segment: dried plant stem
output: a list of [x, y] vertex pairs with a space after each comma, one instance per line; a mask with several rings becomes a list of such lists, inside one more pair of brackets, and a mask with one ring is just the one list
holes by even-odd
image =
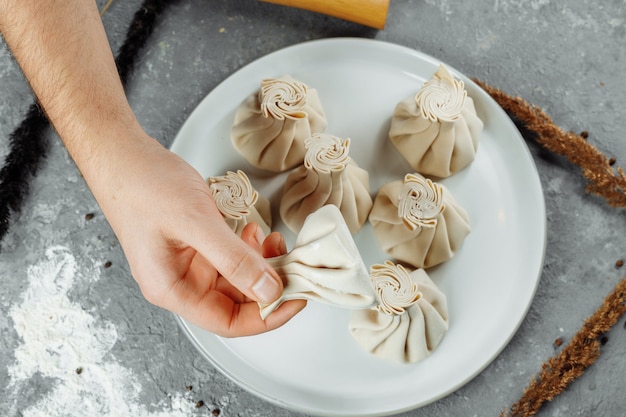
[[108, 9], [111, 5], [113, 1], [114, 0], [108, 0], [108, 1], [103, 7], [100, 11], [100, 16], [103, 16], [104, 14]]
[[[612, 162], [582, 136], [571, 132], [564, 131], [556, 125], [544, 111], [519, 97], [513, 97], [478, 80], [473, 80], [494, 98], [497, 103], [539, 144], [550, 151], [563, 156], [581, 169], [583, 175], [588, 181], [586, 191], [602, 197], [612, 206], [626, 208], [626, 176], [621, 168], [612, 169]], [[542, 369], [526, 388], [520, 399], [508, 410], [501, 412], [501, 417], [527, 417], [534, 416], [545, 402], [551, 401], [576, 379], [582, 375], [588, 367], [596, 361], [601, 352], [601, 336], [612, 328], [626, 311], [626, 278], [624, 278], [606, 298], [598, 310], [586, 320], [582, 327], [565, 348], [556, 356], [551, 358], [542, 365]]]
[[513, 97], [478, 80], [473, 80], [481, 87], [513, 118], [523, 123], [524, 127], [536, 135], [535, 140], [543, 147], [557, 154], [564, 156], [571, 162], [580, 167], [583, 175], [588, 181], [586, 191], [602, 197], [612, 206], [626, 208], [626, 176], [622, 168], [612, 168], [610, 160], [595, 147], [578, 134], [567, 132], [556, 126], [547, 114], [537, 106], [531, 105], [520, 97]]
[[608, 294], [600, 308], [586, 320], [583, 326], [563, 350], [556, 357], [552, 357], [542, 365], [542, 370], [531, 382], [525, 390], [523, 395], [509, 410], [502, 413], [500, 417], [525, 417], [534, 416], [545, 402], [550, 401], [564, 390], [570, 383], [583, 374], [586, 369], [595, 362], [601, 352], [601, 336], [613, 327], [626, 311], [626, 277], [617, 285], [612, 292]]

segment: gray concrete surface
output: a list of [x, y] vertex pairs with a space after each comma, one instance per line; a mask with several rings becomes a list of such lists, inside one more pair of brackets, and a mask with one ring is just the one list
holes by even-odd
[[[58, 138], [50, 131], [51, 152], [37, 178], [21, 215], [16, 218], [0, 254], [0, 414], [12, 417], [24, 415], [157, 415], [294, 416], [298, 414], [267, 403], [239, 388], [201, 357], [179, 329], [172, 315], [145, 302], [131, 276], [120, 246]], [[626, 167], [626, 91], [624, 73], [626, 66], [626, 1], [559, 0], [481, 0], [469, 2], [442, 0], [392, 0], [385, 31], [378, 31], [317, 14], [246, 0], [179, 0], [169, 8], [141, 56], [128, 89], [129, 100], [146, 130], [167, 146], [199, 101], [227, 76], [253, 60], [278, 49], [307, 40], [340, 36], [368, 37], [404, 45], [432, 55], [472, 77], [476, 77], [543, 108], [564, 130], [589, 131], [589, 141]], [[626, 221], [623, 210], [609, 208], [601, 199], [585, 194], [585, 183], [576, 167], [530, 144], [544, 190], [548, 223], [545, 268], [531, 309], [512, 341], [482, 373], [452, 394], [432, 404], [403, 414], [407, 416], [494, 416], [517, 399], [543, 362], [556, 352], [553, 341], [561, 336], [566, 343], [625, 273], [614, 264], [626, 255]], [[107, 395], [116, 406], [88, 407], [98, 403], [96, 391], [69, 398], [62, 397], [79, 391], [72, 384], [74, 376], [58, 376], [39, 367], [17, 380], [15, 370], [24, 366], [27, 341], [16, 321], [16, 311], [24, 311], [25, 295], [45, 264], [47, 249], [57, 247], [66, 260], [76, 262], [72, 284], [64, 290], [68, 306], [92, 317], [85, 331], [116, 337], [110, 346], [101, 341], [103, 363], [109, 364]], [[626, 380], [626, 334], [623, 317], [609, 335], [601, 357], [582, 377], [538, 413], [543, 416], [619, 416], [626, 407], [623, 390]], [[0, 46], [0, 158], [6, 154], [8, 136], [21, 120], [33, 99], [28, 86], [4, 44]], [[140, 0], [115, 1], [103, 18], [114, 51], [120, 46], [128, 24]]]

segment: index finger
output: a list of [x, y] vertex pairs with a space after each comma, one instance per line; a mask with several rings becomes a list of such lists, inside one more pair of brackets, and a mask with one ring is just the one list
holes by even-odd
[[248, 245], [232, 231], [224, 221], [220, 213], [214, 208], [215, 213], [209, 217], [212, 221], [208, 222], [204, 220], [193, 224], [203, 224], [204, 228], [194, 228], [188, 232], [189, 243], [229, 281], [244, 294], [254, 300], [264, 303], [270, 303], [275, 300], [281, 295], [283, 288], [282, 280], [274, 270], [265, 260], [260, 253]]
[[257, 302], [236, 303], [221, 292], [211, 291], [196, 305], [192, 309], [181, 314], [183, 318], [203, 328], [223, 337], [234, 337], [254, 335], [273, 330], [283, 325], [304, 308], [307, 303], [303, 300], [295, 300], [284, 303], [263, 321], [260, 316]]

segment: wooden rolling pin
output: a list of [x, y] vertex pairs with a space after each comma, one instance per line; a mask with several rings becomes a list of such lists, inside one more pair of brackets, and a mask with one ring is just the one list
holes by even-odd
[[266, 2], [298, 8], [324, 14], [360, 24], [378, 29], [384, 29], [389, 5], [389, 0], [260, 0]]

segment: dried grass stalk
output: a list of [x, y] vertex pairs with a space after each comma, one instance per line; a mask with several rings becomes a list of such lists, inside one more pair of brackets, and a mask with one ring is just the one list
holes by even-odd
[[587, 368], [594, 363], [601, 353], [602, 335], [612, 328], [626, 311], [626, 278], [623, 279], [606, 298], [600, 308], [591, 316], [587, 319], [579, 331], [557, 356], [551, 358], [542, 365], [542, 369], [526, 388], [520, 399], [512, 405], [510, 409], [501, 413], [501, 417], [525, 417], [534, 416], [545, 402], [550, 401], [563, 391], [569, 384], [582, 375]]
[[[626, 176], [621, 167], [613, 168], [614, 159], [609, 159], [594, 146], [585, 140], [586, 136], [564, 131], [556, 125], [546, 113], [538, 107], [531, 105], [520, 97], [513, 97], [478, 80], [473, 80], [495, 99], [514, 121], [524, 129], [539, 144], [550, 151], [563, 156], [581, 169], [583, 175], [588, 181], [586, 191], [602, 197], [613, 207], [626, 208]], [[551, 358], [542, 365], [542, 370], [533, 379], [524, 391], [523, 395], [509, 409], [502, 412], [500, 417], [525, 417], [534, 416], [545, 402], [551, 401], [576, 379], [582, 375], [588, 367], [594, 363], [601, 354], [602, 335], [611, 329], [626, 311], [626, 277], [605, 298], [599, 309], [585, 321], [584, 325], [558, 355]]]
[[513, 118], [523, 123], [524, 127], [536, 135], [535, 140], [542, 146], [550, 151], [563, 156], [581, 169], [583, 175], [588, 181], [586, 191], [604, 198], [610, 206], [626, 208], [626, 175], [621, 167], [613, 168], [613, 161], [600, 152], [597, 148], [585, 140], [581, 135], [565, 131], [558, 127], [544, 111], [538, 107], [530, 104], [520, 97], [513, 97], [474, 78], [476, 83], [495, 99], [498, 104]]

